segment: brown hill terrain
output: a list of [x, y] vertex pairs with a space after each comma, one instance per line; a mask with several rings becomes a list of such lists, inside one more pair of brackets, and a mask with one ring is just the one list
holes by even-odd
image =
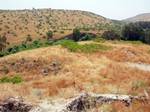
[[[21, 96], [27, 100], [34, 103], [38, 102], [46, 98], [48, 100], [49, 98], [49, 103], [52, 103], [51, 99], [55, 99], [57, 100], [61, 98], [67, 99], [72, 97], [76, 94], [83, 92], [104, 93], [124, 94], [139, 95], [143, 95], [145, 90], [148, 92], [150, 89], [150, 70], [149, 72], [150, 64], [150, 48], [148, 45], [140, 44], [134, 44], [115, 41], [107, 41], [103, 43], [96, 43], [107, 46], [112, 48], [105, 51], [99, 51], [92, 53], [85, 53], [71, 52], [59, 45], [50, 47], [46, 47], [32, 50], [25, 51], [15, 54], [0, 58], [0, 78], [7, 76], [11, 77], [17, 74], [21, 76], [24, 80], [21, 84], [1, 83], [0, 86], [0, 99], [6, 98], [10, 96]], [[138, 111], [145, 112], [149, 112], [150, 107], [148, 103], [142, 104], [134, 102], [130, 107], [126, 107], [120, 103], [115, 103], [111, 104], [103, 105], [92, 111], [93, 112], [98, 112], [102, 111], [107, 112], [134, 112]], [[95, 43], [95, 42], [90, 41], [88, 42], [80, 42], [80, 45]], [[130, 65], [138, 64], [139, 67]], [[140, 69], [144, 67], [146, 69]], [[45, 103], [42, 105], [46, 105]]]
[[144, 21], [150, 21], [150, 13], [143, 13], [145, 14], [140, 14], [136, 16], [126, 19], [125, 21], [129, 22], [133, 22]]
[[34, 9], [32, 10], [0, 10], [0, 34], [1, 36], [5, 35], [7, 37], [7, 41], [10, 43], [16, 43], [24, 41], [28, 35], [31, 35], [32, 38], [45, 38], [46, 34], [47, 31], [52, 30], [54, 33], [54, 38], [58, 38], [62, 37], [71, 33], [73, 28], [77, 27], [90, 28], [94, 27], [97, 25], [99, 25], [108, 23], [112, 22], [110, 20], [103, 17], [90, 12], [81, 11], [75, 10], [63, 10], [43, 9]]

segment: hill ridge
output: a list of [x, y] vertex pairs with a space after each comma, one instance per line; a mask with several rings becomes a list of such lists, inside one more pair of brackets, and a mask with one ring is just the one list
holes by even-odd
[[145, 21], [150, 21], [150, 13], [141, 13], [143, 14], [139, 14], [129, 18], [128, 18], [123, 21], [132, 22]]
[[95, 27], [97, 25], [105, 24], [113, 22], [111, 20], [97, 14], [92, 13], [92, 12], [76, 10], [71, 10], [51, 9], [36, 9], [28, 10], [30, 9], [26, 9], [24, 10], [0, 10], [0, 34], [1, 36], [5, 35], [8, 39], [8, 42], [14, 42], [16, 43], [24, 41], [27, 36], [29, 35], [34, 38], [45, 38], [46, 34], [47, 31], [52, 30], [57, 38], [62, 37], [68, 34], [70, 34], [74, 28], [79, 27], [86, 28], [86, 29]]

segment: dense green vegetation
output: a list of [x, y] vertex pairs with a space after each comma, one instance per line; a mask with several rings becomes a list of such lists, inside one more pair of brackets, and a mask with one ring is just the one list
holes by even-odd
[[102, 35], [102, 38], [109, 40], [120, 40], [121, 38], [121, 37], [118, 33], [113, 30], [107, 30], [109, 31], [105, 31]]
[[119, 28], [121, 29], [116, 28], [105, 31], [102, 36], [104, 39], [111, 40], [118, 40], [133, 41], [140, 41], [147, 44], [150, 44], [150, 22], [137, 22], [133, 23], [130, 23], [122, 25], [120, 26], [123, 26]]
[[148, 44], [150, 44], [150, 22], [139, 22], [135, 23], [130, 23], [124, 26], [122, 30], [122, 36], [124, 40], [128, 40], [137, 41], [138, 40]]
[[37, 48], [48, 45], [50, 43], [45, 42], [45, 44], [43, 41], [39, 40], [34, 40], [33, 42], [29, 43], [25, 43], [23, 42], [22, 44], [13, 46], [14, 47], [11, 47], [2, 51], [0, 51], [0, 57], [6, 56], [7, 55], [12, 54], [25, 50]]
[[0, 78], [0, 83], [10, 83], [17, 84], [23, 82], [23, 80], [21, 76], [17, 75], [16, 75], [12, 77], [3, 76], [5, 77]]

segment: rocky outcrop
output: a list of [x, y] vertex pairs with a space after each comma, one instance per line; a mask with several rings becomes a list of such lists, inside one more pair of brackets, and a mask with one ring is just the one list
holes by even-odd
[[87, 93], [83, 93], [85, 94], [81, 94], [78, 96], [65, 102], [64, 100], [63, 104], [61, 100], [61, 103], [56, 102], [51, 104], [45, 103], [43, 103], [36, 108], [29, 112], [88, 112], [86, 111], [94, 108], [99, 105], [99, 106], [103, 104], [109, 104], [114, 102], [118, 102], [126, 104], [124, 105], [126, 106], [130, 106], [134, 100], [135, 101], [144, 102], [149, 100], [150, 99], [144, 96], [137, 96], [125, 95], [109, 94], [99, 94]]
[[99, 106], [103, 104], [109, 104], [115, 102], [117, 102], [124, 103], [126, 107], [131, 105], [133, 101], [137, 101], [142, 102], [149, 101], [149, 99], [147, 95], [143, 96], [136, 96], [126, 95], [108, 94], [99, 94], [87, 93], [83, 93], [76, 97], [68, 100], [66, 100], [51, 102], [46, 100], [36, 106], [33, 106], [24, 102], [22, 99], [14, 98], [9, 98], [1, 103], [0, 106], [0, 112], [85, 112], [90, 109], [92, 109], [99, 105]]
[[32, 106], [32, 105], [29, 104], [24, 102], [22, 98], [9, 98], [1, 102], [0, 103], [0, 112], [29, 112], [31, 110]]

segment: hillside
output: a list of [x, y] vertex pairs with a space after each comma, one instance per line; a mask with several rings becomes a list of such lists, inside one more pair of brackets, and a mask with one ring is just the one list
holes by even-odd
[[58, 38], [62, 37], [71, 33], [73, 28], [78, 27], [88, 29], [88, 28], [92, 28], [99, 25], [103, 25], [107, 23], [111, 23], [111, 20], [108, 19], [90, 12], [75, 10], [64, 10], [44, 9], [33, 9], [31, 10], [0, 10], [0, 35], [3, 36], [5, 35], [7, 37], [7, 41], [10, 43], [15, 43], [13, 44], [19, 43], [23, 41], [25, 41], [26, 38], [29, 34], [34, 40], [34, 38], [38, 39], [37, 38], [41, 39], [45, 38], [47, 31], [52, 30], [54, 33], [54, 38]]
[[[150, 82], [150, 70], [149, 72], [150, 64], [150, 46], [143, 44], [139, 44], [131, 43], [120, 41], [112, 41], [98, 42], [88, 41], [86, 42], [81, 42], [78, 44], [83, 45], [98, 44], [102, 46], [98, 49], [103, 49], [95, 52], [83, 53], [85, 52], [71, 52], [70, 50], [63, 47], [59, 45], [47, 47], [31, 50], [25, 51], [11, 55], [6, 56], [0, 59], [0, 78], [7, 76], [12, 77], [17, 74], [22, 77], [24, 81], [19, 84], [1, 83], [0, 88], [1, 93], [0, 95], [0, 99], [6, 98], [10, 96], [21, 96], [28, 101], [32, 102], [33, 104], [41, 102], [42, 104], [43, 106], [47, 104], [47, 101], [53, 105], [52, 99], [58, 101], [57, 103], [62, 103], [61, 99], [66, 99], [74, 97], [75, 95], [83, 92], [104, 93], [112, 93], [138, 95], [143, 95], [145, 90], [149, 92]], [[148, 103], [142, 104], [138, 103], [134, 103], [130, 107], [126, 107], [121, 103], [117, 103], [102, 105], [91, 112], [98, 112], [102, 111], [107, 112], [118, 112], [116, 111], [125, 112], [135, 112], [140, 110], [145, 112], [149, 112], [150, 107]], [[107, 46], [112, 48], [110, 49], [105, 49], [103, 48]], [[45, 103], [42, 102], [46, 99]], [[90, 49], [86, 49], [87, 51]]]
[[150, 19], [150, 13], [143, 13], [145, 14], [140, 14], [130, 18], [124, 20], [124, 21], [131, 22], [145, 21], [148, 21], [149, 23]]

